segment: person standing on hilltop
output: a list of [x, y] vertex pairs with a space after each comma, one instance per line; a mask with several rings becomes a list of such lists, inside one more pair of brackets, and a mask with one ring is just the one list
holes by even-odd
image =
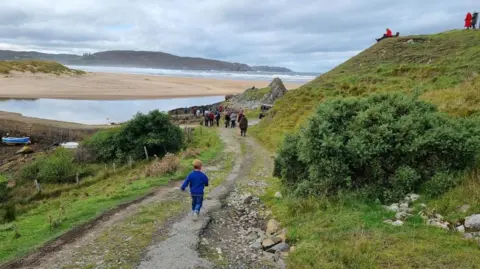
[[472, 14], [469, 12], [468, 12], [465, 18], [465, 27], [466, 29], [470, 29], [472, 26]]
[[209, 180], [206, 174], [202, 173], [202, 162], [199, 160], [194, 160], [193, 165], [194, 170], [189, 174], [182, 185], [180, 189], [184, 192], [188, 185], [189, 189], [190, 187], [190, 191], [192, 200], [192, 210], [193, 220], [197, 220], [201, 208], [203, 204], [204, 188], [209, 185]]
[[474, 12], [472, 16], [471, 25], [472, 28], [475, 29], [476, 29], [476, 25], [478, 20], [478, 12]]

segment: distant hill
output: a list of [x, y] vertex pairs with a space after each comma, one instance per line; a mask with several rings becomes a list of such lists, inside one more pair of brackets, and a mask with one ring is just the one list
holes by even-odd
[[20, 60], [20, 59], [56, 61], [63, 64], [70, 65], [101, 66], [131, 67], [148, 68], [157, 68], [187, 70], [206, 70], [229, 71], [262, 71], [285, 72], [292, 72], [288, 69], [279, 67], [251, 67], [246, 64], [221, 61], [194, 57], [183, 57], [161, 52], [141, 51], [109, 51], [99, 52], [92, 54], [77, 55], [73, 54], [53, 54], [41, 53], [33, 51], [18, 51], [0, 50], [0, 60]]

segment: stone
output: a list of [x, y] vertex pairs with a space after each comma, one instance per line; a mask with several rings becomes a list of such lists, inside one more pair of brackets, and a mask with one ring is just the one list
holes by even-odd
[[220, 255], [222, 255], [222, 253], [223, 253], [221, 248], [216, 248], [217, 253]]
[[401, 203], [399, 206], [400, 211], [405, 211], [409, 208], [409, 204], [407, 203]]
[[398, 212], [397, 214], [396, 212], [395, 218], [398, 220], [406, 219], [409, 215], [407, 212]]
[[285, 243], [280, 243], [268, 249], [267, 252], [273, 253], [280, 252], [287, 252], [289, 249], [289, 245]]
[[243, 204], [247, 204], [251, 202], [249, 201], [251, 201], [253, 197], [252, 194], [248, 193], [245, 193], [247, 194], [242, 194], [244, 195], [240, 196], [240, 198]]
[[404, 222], [400, 220], [397, 220], [391, 223], [393, 226], [401, 226], [405, 223]]
[[474, 214], [476, 215], [472, 215], [466, 218], [465, 217], [465, 222], [464, 224], [466, 231], [471, 232], [476, 232], [480, 231], [480, 214]]
[[436, 227], [447, 230], [449, 230], [449, 225], [448, 227], [449, 223], [448, 222], [444, 222], [437, 220], [431, 219], [428, 221], [428, 225]]
[[459, 212], [464, 213], [468, 212], [469, 208], [470, 210], [470, 205], [468, 204], [466, 204], [462, 206], [458, 209]]
[[408, 194], [405, 198], [406, 201], [414, 202], [420, 198], [420, 195], [412, 193]]
[[295, 252], [296, 251], [296, 247], [295, 246], [291, 246], [293, 247], [290, 247], [290, 252]]
[[464, 238], [469, 240], [474, 239], [474, 237], [472, 233], [465, 233], [464, 236]]
[[255, 243], [252, 243], [249, 247], [253, 249], [258, 250], [262, 248], [262, 244], [258, 242], [253, 242]]
[[275, 244], [281, 243], [283, 241], [282, 238], [277, 236], [278, 237], [273, 237], [272, 239]]
[[269, 248], [275, 245], [275, 243], [271, 238], [267, 238], [263, 240], [262, 245], [265, 248]]
[[274, 219], [270, 219], [267, 224], [266, 234], [269, 235], [275, 234], [280, 228], [280, 224]]
[[464, 233], [465, 231], [465, 227], [462, 225], [458, 226], [457, 225], [456, 230], [459, 232]]
[[423, 210], [424, 209], [428, 207], [427, 206], [425, 203], [421, 203], [420, 206]]
[[283, 197], [281, 193], [280, 192], [276, 192], [274, 196], [275, 198], [280, 199]]
[[34, 152], [32, 148], [28, 146], [25, 146], [23, 147], [15, 153], [20, 154], [29, 154]]
[[397, 212], [399, 211], [399, 205], [398, 203], [395, 203], [391, 204], [392, 205], [386, 207], [386, 209], [390, 211]]

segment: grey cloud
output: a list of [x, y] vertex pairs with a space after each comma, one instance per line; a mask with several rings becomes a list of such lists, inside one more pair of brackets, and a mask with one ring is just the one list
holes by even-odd
[[9, 44], [13, 48], [79, 53], [113, 49], [157, 50], [185, 56], [206, 57], [254, 64], [283, 65], [299, 71], [326, 71], [374, 43], [374, 38], [381, 35], [386, 27], [404, 34], [428, 34], [462, 27], [464, 14], [476, 7], [473, 0], [454, 1], [448, 0], [406, 0], [402, 1], [380, 0], [359, 1], [341, 0], [266, 0], [262, 1], [254, 0], [233, 1], [227, 0], [177, 0], [123, 0], [109, 1], [87, 0], [5, 0], [0, 11], [0, 42], [3, 48]]

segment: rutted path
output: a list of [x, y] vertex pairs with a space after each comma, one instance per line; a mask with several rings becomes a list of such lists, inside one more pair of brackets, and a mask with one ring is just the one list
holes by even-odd
[[[145, 269], [155, 269], [160, 268], [179, 269], [202, 268], [210, 268], [213, 266], [211, 262], [199, 256], [197, 248], [199, 241], [199, 236], [202, 231], [209, 223], [212, 212], [221, 208], [221, 201], [229, 192], [233, 186], [235, 181], [241, 172], [245, 162], [245, 157], [236, 158], [233, 169], [226, 179], [224, 183], [209, 192], [204, 203], [201, 214], [198, 220], [194, 222], [188, 215], [184, 217], [172, 225], [168, 235], [168, 239], [160, 241], [149, 248], [146, 255], [138, 268]], [[236, 135], [233, 131], [221, 128], [221, 136], [224, 142], [231, 150], [240, 153], [240, 146], [234, 136]]]
[[[157, 268], [161, 269], [218, 268], [219, 266], [215, 258], [206, 256], [200, 238], [220, 232], [228, 232], [230, 238], [240, 236], [232, 226], [219, 229], [217, 219], [230, 217], [224, 209], [225, 201], [243, 187], [261, 190], [265, 183], [257, 180], [259, 176], [252, 173], [271, 173], [271, 157], [251, 139], [240, 137], [237, 130], [220, 128], [220, 136], [225, 145], [225, 156], [232, 154], [235, 160], [230, 174], [225, 174], [225, 163], [216, 164], [216, 167], [207, 167], [207, 174], [217, 180], [222, 179], [220, 185], [210, 190], [206, 196], [200, 217], [195, 223], [187, 214], [190, 201], [189, 195], [178, 190], [179, 182], [173, 182], [169, 186], [159, 189], [154, 193], [127, 206], [114, 210], [114, 214], [108, 214], [86, 226], [77, 234], [72, 236], [68, 241], [56, 240], [50, 246], [28, 256], [11, 268], [99, 268]], [[226, 263], [232, 268], [251, 268], [249, 259], [239, 260], [226, 251]], [[228, 241], [224, 242], [213, 240], [219, 249], [228, 249]], [[279, 267], [277, 263], [271, 266], [262, 266], [261, 268]], [[260, 262], [265, 257], [259, 257]], [[253, 168], [260, 168], [256, 172]]]

